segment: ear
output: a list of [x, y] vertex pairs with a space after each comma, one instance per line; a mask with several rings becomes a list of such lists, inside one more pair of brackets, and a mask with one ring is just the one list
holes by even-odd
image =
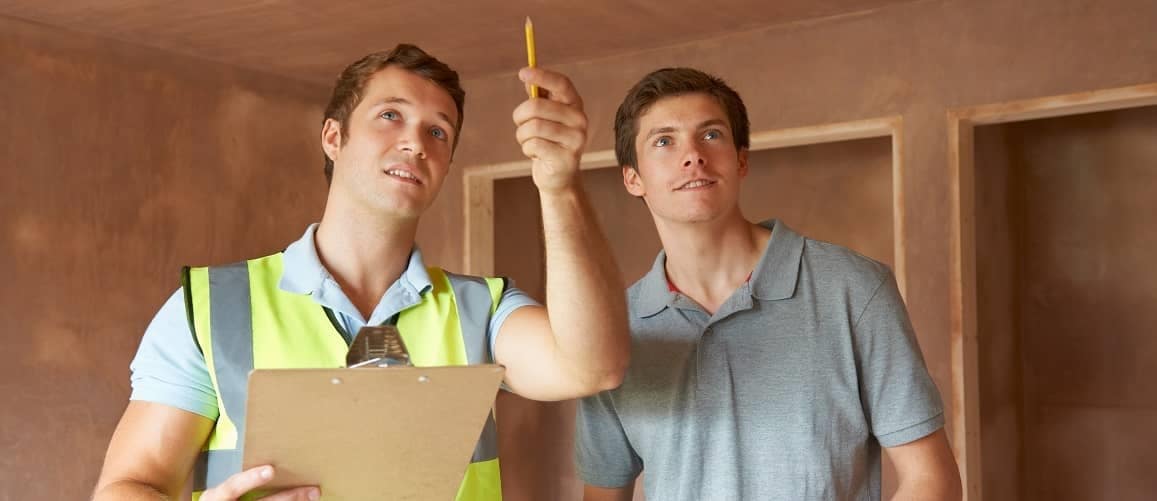
[[638, 197], [645, 197], [646, 191], [638, 172], [637, 169], [630, 166], [622, 166], [623, 184], [627, 191], [632, 195]]
[[749, 151], [746, 147], [738, 151], [738, 174], [740, 178], [745, 178], [749, 171], [748, 156], [749, 158]]
[[323, 150], [328, 158], [336, 163], [342, 145], [341, 126], [339, 122], [333, 119], [325, 119], [321, 133], [321, 141]]

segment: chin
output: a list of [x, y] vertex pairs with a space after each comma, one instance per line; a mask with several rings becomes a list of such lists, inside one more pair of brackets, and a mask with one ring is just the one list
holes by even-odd
[[673, 223], [688, 224], [704, 223], [714, 221], [722, 217], [723, 212], [719, 211], [684, 211], [668, 215], [663, 218]]
[[403, 201], [392, 198], [385, 197], [377, 200], [374, 206], [377, 211], [383, 214], [388, 214], [400, 218], [416, 218], [424, 212], [426, 207], [416, 201]]
[[713, 204], [709, 205], [705, 204], [692, 204], [676, 208], [676, 214], [678, 218], [687, 222], [705, 222], [717, 219], [725, 215], [728, 211]]
[[697, 214], [683, 218], [682, 222], [691, 224], [712, 222], [718, 219], [718, 217], [714, 215], [701, 215]]

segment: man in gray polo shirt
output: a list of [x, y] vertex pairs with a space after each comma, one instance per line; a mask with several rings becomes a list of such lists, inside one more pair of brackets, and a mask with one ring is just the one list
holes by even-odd
[[650, 272], [628, 290], [633, 360], [622, 386], [581, 401], [575, 450], [587, 500], [630, 500], [636, 476], [645, 471], [644, 493], [649, 500], [875, 500], [880, 498], [881, 447], [895, 464], [900, 482], [895, 499], [960, 499], [960, 479], [946, 439], [941, 401], [925, 367], [894, 278], [887, 267], [834, 244], [807, 239], [776, 220], [752, 225], [738, 208], [740, 185], [748, 170], [749, 123], [741, 98], [720, 79], [695, 70], [680, 68], [651, 72], [630, 91], [616, 115], [616, 153], [628, 192], [647, 202], [664, 248]]

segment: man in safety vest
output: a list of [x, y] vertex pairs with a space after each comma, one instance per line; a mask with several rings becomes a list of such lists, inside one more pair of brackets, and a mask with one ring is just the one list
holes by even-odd
[[[541, 98], [528, 99], [515, 109], [516, 137], [532, 167], [542, 206], [550, 312], [500, 278], [469, 277], [426, 266], [414, 243], [419, 218], [435, 199], [448, 172], [462, 123], [464, 94], [455, 71], [415, 46], [402, 44], [389, 51], [371, 54], [347, 67], [337, 81], [320, 134], [330, 188], [322, 219], [282, 252], [232, 265], [185, 269], [182, 287], [163, 305], [146, 332], [132, 366], [133, 395], [111, 441], [95, 496], [97, 500], [166, 499], [179, 496], [188, 481], [201, 501], [236, 499], [268, 483], [277, 473], [271, 465], [240, 471], [239, 437], [243, 437], [246, 377], [253, 368], [341, 366], [353, 335], [363, 326], [396, 323], [416, 365], [500, 364], [506, 366], [506, 387], [525, 397], [544, 401], [576, 398], [619, 386], [628, 363], [629, 351], [623, 283], [579, 181], [579, 162], [588, 126], [581, 99], [565, 75], [527, 67], [518, 74], [523, 83], [546, 90]], [[501, 500], [495, 426], [490, 418], [457, 494], [460, 500]], [[318, 485], [285, 490], [266, 500], [319, 499]]]

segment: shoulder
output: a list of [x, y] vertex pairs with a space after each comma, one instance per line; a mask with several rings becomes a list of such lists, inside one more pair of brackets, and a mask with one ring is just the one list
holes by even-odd
[[494, 298], [500, 297], [509, 287], [509, 280], [504, 277], [492, 277], [462, 274], [451, 272], [439, 267], [425, 267], [429, 282], [437, 288], [439, 283], [445, 283], [454, 289], [456, 293], [466, 292], [476, 288], [480, 290], [487, 289]]
[[[255, 258], [226, 263], [193, 266], [191, 265], [183, 266], [181, 270], [181, 284], [186, 293], [192, 293], [191, 289], [198, 289], [208, 285], [212, 274], [219, 277], [232, 276], [237, 276], [242, 273], [244, 277], [251, 277], [251, 271], [255, 271], [259, 274], [268, 274], [275, 278], [280, 278], [283, 268], [294, 268], [294, 261], [285, 262], [284, 253], [279, 251], [275, 253]], [[214, 280], [214, 287], [232, 284], [245, 284], [247, 279], [241, 280]]]
[[440, 267], [434, 266], [427, 266], [425, 268], [430, 277], [444, 276], [453, 281], [467, 281], [479, 283], [487, 281], [505, 281], [506, 277], [496, 276], [484, 276], [464, 274], [450, 271]]
[[892, 278], [892, 272], [888, 266], [840, 245], [805, 237], [801, 263], [801, 275], [812, 282], [817, 286], [825, 288], [834, 287], [851, 292], [855, 296], [865, 295], [869, 296], [883, 283]]

